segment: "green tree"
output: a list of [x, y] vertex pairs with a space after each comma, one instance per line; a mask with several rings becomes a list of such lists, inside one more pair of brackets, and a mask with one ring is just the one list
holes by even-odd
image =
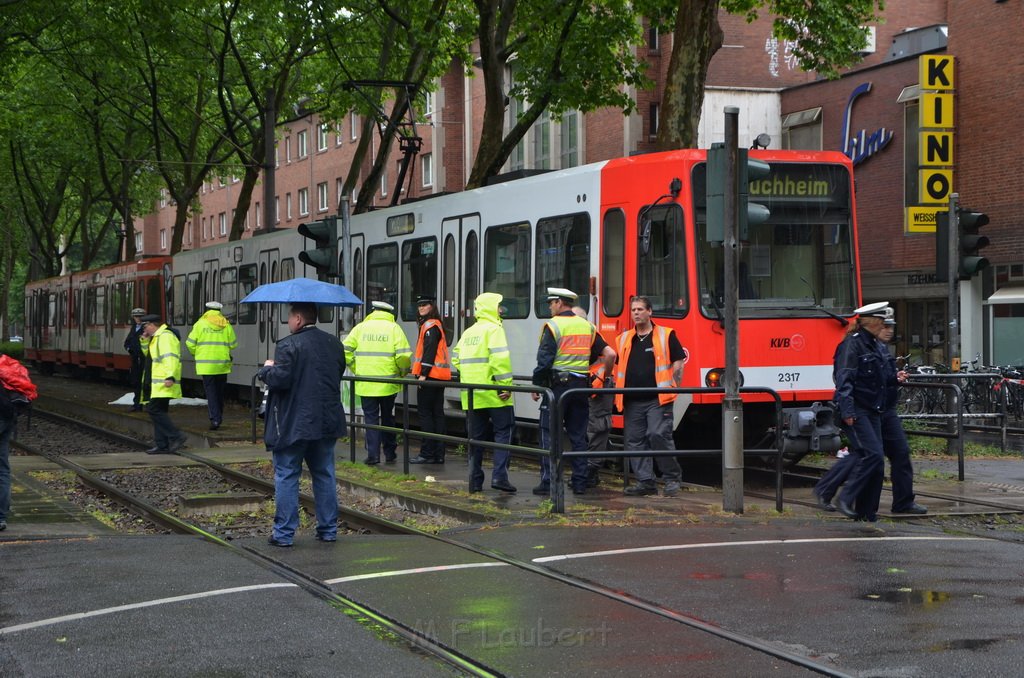
[[[642, 37], [642, 20], [633, 3], [623, 0], [474, 0], [478, 15], [479, 62], [484, 81], [484, 108], [477, 152], [466, 188], [481, 186], [487, 178], [498, 174], [512, 152], [541, 114], [547, 111], [557, 119], [562, 113], [575, 109], [585, 112], [606, 106], [619, 107], [627, 114], [636, 107], [628, 88], [646, 86], [650, 81], [645, 75], [646, 64], [637, 58], [634, 47]], [[513, 98], [523, 101], [525, 106], [515, 119], [507, 119], [508, 100]]]
[[837, 77], [839, 69], [855, 64], [860, 58], [857, 52], [866, 42], [865, 24], [880, 18], [877, 13], [884, 9], [884, 0], [674, 0], [676, 4], [673, 48], [663, 99], [657, 146], [664, 150], [696, 146], [707, 71], [711, 58], [723, 44], [723, 33], [718, 21], [719, 8], [745, 16], [749, 22], [757, 19], [760, 10], [774, 16], [773, 34], [780, 39], [795, 41], [794, 54], [803, 70], [817, 72], [826, 77]]

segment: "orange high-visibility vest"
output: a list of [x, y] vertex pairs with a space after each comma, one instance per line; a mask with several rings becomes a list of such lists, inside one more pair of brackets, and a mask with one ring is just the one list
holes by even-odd
[[[418, 339], [412, 363], [411, 374], [417, 376], [426, 373], [429, 377], [440, 380], [451, 380], [451, 367], [449, 357], [449, 351], [441, 321], [435, 318], [431, 318], [424, 322], [420, 328]], [[423, 363], [422, 358], [425, 333], [432, 327], [437, 327], [441, 333], [433, 363]]]
[[[672, 372], [672, 364], [669, 360], [668, 340], [673, 330], [655, 325], [651, 334], [655, 360], [655, 380], [658, 388], [672, 388], [676, 386], [673, 381]], [[635, 328], [625, 332], [619, 336], [618, 344], [619, 352], [619, 360], [616, 372], [616, 388], [625, 388], [626, 370], [633, 341], [636, 332]], [[661, 405], [669, 404], [675, 401], [677, 394], [673, 393], [658, 393], [658, 398]], [[615, 399], [615, 405], [621, 411], [623, 407], [623, 394], [616, 394]]]

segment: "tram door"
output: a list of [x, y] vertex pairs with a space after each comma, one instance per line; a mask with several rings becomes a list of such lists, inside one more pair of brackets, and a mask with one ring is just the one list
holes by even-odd
[[195, 306], [189, 309], [189, 323], [194, 324], [205, 312], [205, 303], [212, 300], [221, 301], [218, 297], [219, 285], [219, 272], [220, 264], [219, 260], [214, 259], [212, 260], [207, 260], [203, 262], [203, 286], [201, 298], [191, 297], [195, 302]]
[[[259, 303], [257, 320], [259, 341], [258, 365], [262, 365], [263, 361], [273, 357], [274, 345], [278, 338], [280, 329], [279, 324], [281, 309], [281, 304]], [[280, 281], [280, 251], [276, 249], [260, 251], [259, 256], [258, 285]]]
[[480, 220], [478, 214], [443, 220], [441, 229], [442, 245], [441, 251], [442, 265], [440, 310], [445, 333], [450, 344], [457, 342], [463, 331], [475, 322], [473, 315], [473, 301], [480, 292], [480, 268], [479, 264], [480, 248]]

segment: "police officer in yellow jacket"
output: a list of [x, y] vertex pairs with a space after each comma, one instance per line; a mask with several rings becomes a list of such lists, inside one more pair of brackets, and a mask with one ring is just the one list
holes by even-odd
[[[590, 364], [600, 359], [606, 344], [589, 321], [576, 315], [572, 310], [578, 296], [568, 288], [547, 288], [549, 308], [553, 317], [542, 328], [532, 384], [549, 387], [557, 398], [571, 389], [588, 389]], [[569, 438], [573, 452], [588, 450], [587, 429], [589, 417], [588, 395], [584, 393], [577, 393], [560, 399], [561, 423]], [[572, 458], [571, 486], [574, 494], [585, 494], [588, 482], [588, 468], [586, 458]], [[550, 448], [550, 405], [545, 398], [540, 410], [540, 442], [542, 448]], [[550, 492], [550, 461], [545, 455], [542, 460], [541, 483], [532, 490], [537, 496]], [[532, 394], [535, 400], [540, 398], [539, 394]]]
[[[513, 376], [510, 351], [499, 311], [499, 305], [503, 298], [501, 294], [484, 292], [474, 302], [475, 323], [465, 331], [451, 352], [452, 366], [459, 371], [460, 381], [465, 384], [511, 385]], [[461, 396], [463, 408], [467, 411], [467, 425], [472, 439], [490, 441], [502, 444], [511, 444], [514, 421], [514, 410], [510, 392], [497, 390], [473, 390], [471, 403], [469, 391], [463, 390]], [[509, 450], [494, 448], [491, 488], [504, 492], [516, 493], [508, 478]], [[469, 451], [470, 472], [469, 479], [469, 492], [481, 492], [485, 475], [482, 469], [483, 446], [473, 444]]]
[[181, 373], [180, 342], [177, 336], [162, 322], [160, 315], [150, 314], [140, 318], [144, 325], [143, 336], [147, 342], [149, 381], [149, 393], [142, 397], [147, 398], [146, 409], [153, 423], [154, 429], [154, 447], [146, 451], [150, 454], [174, 453], [183, 447], [187, 438], [174, 424], [169, 415], [169, 404], [171, 399], [181, 397]]
[[[407, 373], [410, 367], [412, 350], [407, 338], [399, 325], [395, 322], [393, 305], [383, 301], [373, 301], [371, 305], [372, 311], [365, 319], [354, 327], [343, 342], [347, 364], [356, 376], [399, 378]], [[401, 389], [400, 385], [387, 383], [365, 382], [356, 380], [355, 393], [360, 397], [366, 425], [394, 427], [394, 406], [397, 394]], [[394, 433], [366, 428], [365, 439], [367, 457], [363, 462], [368, 465], [379, 464], [382, 445], [386, 463], [394, 463], [396, 459], [397, 439]]]
[[195, 372], [202, 377], [207, 401], [211, 430], [217, 430], [222, 423], [223, 413], [224, 393], [228, 375], [232, 368], [232, 353], [237, 347], [236, 335], [232, 326], [222, 313], [223, 305], [215, 300], [206, 303], [207, 310], [194, 325], [186, 341], [186, 347], [195, 357]]

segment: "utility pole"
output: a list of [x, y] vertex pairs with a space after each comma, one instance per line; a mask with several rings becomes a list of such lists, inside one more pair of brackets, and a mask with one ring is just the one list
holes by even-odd
[[738, 107], [728, 106], [724, 108], [725, 118], [725, 139], [726, 163], [723, 214], [724, 283], [725, 363], [724, 383], [725, 393], [722, 406], [723, 444], [722, 469], [723, 481], [723, 510], [743, 514], [743, 403], [739, 396], [738, 319], [738, 220], [739, 198], [738, 173]]
[[268, 233], [274, 231], [276, 227], [276, 212], [275, 199], [276, 195], [275, 174], [275, 125], [276, 121], [275, 92], [274, 87], [268, 87], [265, 94], [264, 117], [264, 141], [265, 151], [263, 169], [263, 223], [263, 231]]

